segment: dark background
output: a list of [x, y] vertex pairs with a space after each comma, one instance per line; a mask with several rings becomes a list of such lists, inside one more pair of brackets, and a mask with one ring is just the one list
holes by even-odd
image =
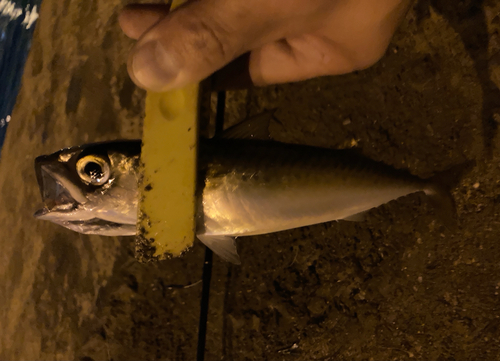
[[[454, 189], [461, 224], [454, 230], [446, 230], [422, 197], [415, 195], [389, 203], [372, 212], [365, 223], [335, 222], [257, 237], [239, 239], [242, 266], [232, 266], [215, 257], [207, 339], [207, 360], [278, 360], [499, 359], [500, 293], [500, 141], [496, 130], [500, 120], [500, 3], [496, 1], [419, 1], [405, 19], [382, 61], [368, 70], [345, 76], [323, 78], [300, 83], [229, 93], [226, 115], [230, 124], [269, 109], [277, 109], [270, 130], [275, 140], [334, 148], [357, 147], [369, 157], [425, 177], [471, 159], [477, 162]], [[34, 157], [68, 146], [94, 141], [139, 137], [144, 95], [126, 76], [126, 55], [132, 43], [120, 33], [116, 17], [124, 4], [114, 0], [44, 0], [19, 96], [0, 162], [0, 359], [70, 359], [81, 360], [164, 359], [191, 360], [195, 358], [201, 284], [181, 290], [170, 285], [186, 285], [200, 281], [204, 249], [199, 243], [183, 257], [156, 264], [141, 265], [133, 258], [133, 239], [83, 236], [31, 217], [41, 202], [33, 168]]]

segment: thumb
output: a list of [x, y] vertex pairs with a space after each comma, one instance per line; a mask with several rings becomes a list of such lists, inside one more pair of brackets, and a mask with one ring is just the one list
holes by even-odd
[[256, 11], [256, 4], [265, 0], [253, 2], [253, 10], [247, 1], [221, 0], [204, 0], [202, 1], [193, 1], [173, 11], [144, 33], [130, 54], [128, 65], [130, 75], [136, 84], [144, 88], [155, 91], [164, 91], [200, 81], [249, 50], [270, 41], [276, 40], [283, 36], [279, 31], [280, 18], [276, 19], [276, 12], [267, 10]]

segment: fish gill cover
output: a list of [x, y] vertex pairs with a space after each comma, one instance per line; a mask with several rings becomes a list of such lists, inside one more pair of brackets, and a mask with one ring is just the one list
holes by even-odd
[[0, 155], [6, 132], [7, 127], [11, 119], [11, 113], [14, 107], [17, 95], [19, 90], [24, 67], [31, 43], [32, 36], [38, 16], [41, 0], [0, 0]]

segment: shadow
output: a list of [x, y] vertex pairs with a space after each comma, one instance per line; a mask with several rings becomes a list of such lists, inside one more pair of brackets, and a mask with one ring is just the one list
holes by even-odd
[[457, 1], [441, 0], [423, 0], [418, 2], [416, 10], [419, 22], [430, 16], [430, 7], [443, 16], [460, 36], [466, 50], [473, 61], [483, 94], [483, 99], [481, 119], [483, 143], [485, 155], [489, 158], [492, 156], [493, 148], [493, 142], [498, 131], [498, 125], [494, 118], [494, 114], [500, 112], [500, 90], [490, 79], [488, 63], [489, 61], [488, 49], [489, 37], [485, 14], [483, 8], [484, 0], [461, 0]]

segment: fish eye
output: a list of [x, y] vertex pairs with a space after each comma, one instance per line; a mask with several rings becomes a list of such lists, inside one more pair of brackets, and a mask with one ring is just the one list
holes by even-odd
[[78, 174], [82, 181], [88, 184], [95, 185], [101, 185], [105, 183], [109, 180], [110, 176], [110, 168], [109, 164], [106, 160], [101, 157], [93, 155], [88, 155], [78, 160], [76, 167]]

